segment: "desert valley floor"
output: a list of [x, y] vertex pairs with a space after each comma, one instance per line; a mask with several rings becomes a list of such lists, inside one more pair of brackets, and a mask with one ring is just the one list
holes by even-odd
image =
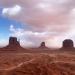
[[55, 51], [54, 52], [42, 53], [44, 52], [40, 53], [10, 53], [12, 52], [8, 53], [0, 53], [0, 75], [75, 75], [75, 51], [65, 51], [61, 52]]

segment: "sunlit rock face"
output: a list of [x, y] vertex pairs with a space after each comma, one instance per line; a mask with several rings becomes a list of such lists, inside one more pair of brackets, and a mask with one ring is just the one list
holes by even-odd
[[63, 48], [64, 48], [67, 49], [65, 48], [71, 49], [69, 48], [74, 48], [74, 45], [72, 40], [71, 39], [67, 39], [63, 41]]

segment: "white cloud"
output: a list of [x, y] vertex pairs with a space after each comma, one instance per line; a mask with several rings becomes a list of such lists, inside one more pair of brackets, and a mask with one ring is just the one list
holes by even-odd
[[26, 30], [22, 28], [15, 28], [14, 25], [10, 25], [10, 29], [8, 30], [10, 30], [12, 34], [10, 35], [18, 37], [23, 36], [32, 36], [37, 38], [38, 37], [42, 37], [40, 38], [45, 37], [49, 37], [51, 35], [59, 34], [56, 32], [45, 31], [41, 32], [29, 30]]
[[15, 31], [15, 29], [13, 25], [10, 25], [10, 31]]
[[50, 4], [44, 3], [40, 3], [36, 6], [39, 8], [45, 9], [50, 7]]
[[17, 5], [14, 6], [9, 8], [3, 8], [2, 14], [4, 15], [13, 16], [14, 16], [21, 12], [21, 8], [22, 10], [21, 6]]
[[[29, 30], [25, 30], [22, 28], [15, 28], [14, 25], [10, 25], [10, 29], [11, 33], [10, 36], [14, 36], [18, 38], [18, 39], [22, 39], [19, 41], [21, 41], [21, 45], [24, 46], [31, 47], [35, 46], [39, 46], [40, 44], [40, 42], [45, 41], [49, 40], [47, 39], [52, 39], [53, 37], [54, 36], [50, 37], [52, 36], [50, 35], [57, 34], [56, 32], [47, 32], [49, 31], [45, 32], [47, 31], [43, 32], [38, 32]], [[50, 43], [49, 46], [52, 46]], [[37, 44], [36, 45], [36, 43], [37, 43]], [[53, 43], [53, 45], [54, 45], [54, 44]]]
[[11, 36], [14, 36], [18, 38], [18, 39], [22, 39], [20, 41], [22, 46], [25, 47], [30, 47], [39, 46], [40, 44], [40, 42], [45, 41], [47, 46], [50, 47], [56, 47], [54, 48], [59, 47], [63, 46], [62, 45], [62, 41], [66, 39], [70, 39], [75, 40], [74, 37], [75, 39], [75, 28], [74, 30], [75, 26], [72, 25], [71, 27], [70, 25], [68, 29], [70, 30], [63, 32], [65, 33], [63, 33], [59, 35], [59, 33], [57, 32], [47, 32], [49, 31], [45, 32], [38, 32], [29, 30], [25, 30], [22, 28], [15, 28], [14, 25], [10, 25]]

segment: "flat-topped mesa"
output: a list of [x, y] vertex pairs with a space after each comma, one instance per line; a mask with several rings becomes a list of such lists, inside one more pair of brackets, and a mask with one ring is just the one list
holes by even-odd
[[18, 42], [16, 37], [10, 37], [9, 40], [9, 46], [12, 47], [16, 47], [20, 46], [20, 43]]
[[45, 42], [42, 42], [40, 47], [38, 48], [47, 48], [45, 44]]
[[74, 48], [74, 45], [72, 40], [71, 39], [67, 39], [63, 41], [63, 47], [62, 48], [66, 49], [70, 49]]

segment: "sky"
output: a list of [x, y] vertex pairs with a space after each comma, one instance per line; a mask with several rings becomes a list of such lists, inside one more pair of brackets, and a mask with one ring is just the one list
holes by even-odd
[[7, 0], [0, 0], [0, 46], [6, 46], [8, 44], [8, 40], [10, 36], [17, 37], [20, 41], [21, 45], [25, 47], [34, 47], [39, 46], [42, 41], [46, 42], [46, 45], [49, 47], [61, 47], [62, 45], [62, 41], [66, 39], [72, 39], [75, 43], [75, 0], [11, 0], [13, 1]]

